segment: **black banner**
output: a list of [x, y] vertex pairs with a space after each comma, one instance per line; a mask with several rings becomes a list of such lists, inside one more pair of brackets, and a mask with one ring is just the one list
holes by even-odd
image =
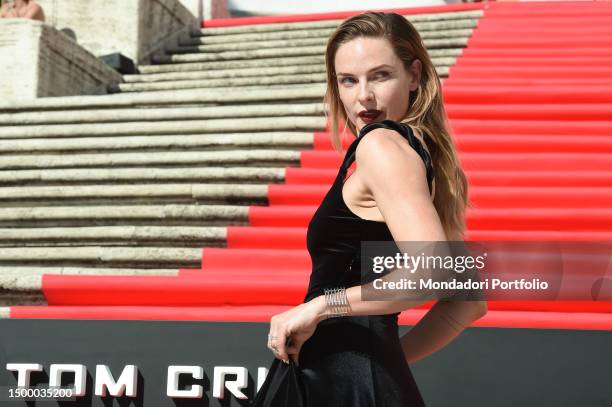
[[[23, 320], [0, 320], [1, 397], [0, 406], [147, 406], [245, 406], [263, 380], [273, 357], [265, 347], [269, 324], [175, 321]], [[469, 328], [459, 338], [439, 352], [411, 366], [428, 407], [458, 406], [612, 406], [611, 377], [612, 331], [490, 328]], [[41, 392], [49, 387], [52, 375], [60, 378], [62, 388], [75, 388], [76, 371], [83, 376], [83, 395], [59, 400]], [[36, 400], [27, 402], [15, 397], [19, 376], [23, 380], [29, 370], [29, 390], [39, 389]], [[409, 326], [400, 326], [400, 335], [407, 331]]]

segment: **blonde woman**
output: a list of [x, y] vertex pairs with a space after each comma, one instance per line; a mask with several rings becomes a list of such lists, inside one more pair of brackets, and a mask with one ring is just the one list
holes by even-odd
[[[362, 241], [437, 241], [460, 240], [465, 229], [464, 215], [467, 204], [467, 183], [449, 133], [439, 78], [417, 31], [404, 17], [394, 13], [369, 12], [351, 17], [342, 23], [329, 38], [326, 51], [327, 87], [325, 101], [328, 106], [332, 143], [336, 149], [341, 149], [339, 123], [344, 122], [355, 138], [347, 151], [338, 176], [308, 225], [307, 244], [312, 260], [312, 273], [304, 303], [272, 317], [267, 346], [276, 358], [260, 392], [269, 393], [256, 400], [257, 405], [306, 405], [315, 407], [422, 406], [424, 402], [408, 365], [444, 347], [467, 326], [487, 312], [484, 301], [438, 301], [407, 334], [399, 339], [397, 317], [401, 311], [420, 305], [423, 301], [404, 300], [372, 301], [362, 299], [360, 245]], [[283, 370], [290, 369], [297, 374], [292, 385]], [[355, 159], [356, 169], [351, 175], [347, 171]]]

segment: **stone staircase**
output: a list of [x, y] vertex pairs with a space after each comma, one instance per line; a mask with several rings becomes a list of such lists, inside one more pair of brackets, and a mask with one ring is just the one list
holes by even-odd
[[[268, 205], [270, 185], [285, 183], [287, 171], [301, 165], [304, 150], [311, 150], [326, 127], [322, 101], [325, 80], [323, 59], [325, 40], [340, 20], [311, 22], [254, 25], [201, 29], [153, 60], [155, 64], [138, 67], [141, 74], [124, 76], [125, 82], [109, 90], [117, 94], [101, 96], [47, 98], [8, 104], [0, 101], [0, 305], [45, 304], [45, 297], [41, 290], [43, 275], [56, 274], [177, 276], [179, 268], [200, 268], [203, 247], [226, 247], [228, 226], [250, 225], [249, 207]], [[445, 77], [466, 44], [482, 10], [407, 15], [421, 33], [441, 76]], [[302, 175], [323, 174], [322, 180], [332, 181], [333, 170], [305, 169]], [[324, 189], [327, 181], [311, 181]]]

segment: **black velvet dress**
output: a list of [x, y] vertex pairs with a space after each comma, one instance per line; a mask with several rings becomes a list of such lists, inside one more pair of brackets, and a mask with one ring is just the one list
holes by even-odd
[[[254, 405], [261, 406], [355, 407], [392, 407], [425, 406], [402, 350], [399, 339], [397, 319], [399, 313], [385, 315], [335, 317], [320, 322], [313, 336], [304, 343], [299, 356], [299, 366], [282, 364], [275, 360]], [[359, 142], [367, 132], [378, 127], [394, 129], [404, 136], [423, 159], [426, 165], [428, 182], [431, 191], [433, 175], [431, 159], [408, 125], [387, 120], [365, 125], [358, 136], [348, 149], [336, 179], [309, 223], [307, 235], [307, 247], [312, 259], [312, 272], [304, 303], [322, 294], [325, 288], [349, 287], [361, 284], [361, 263], [360, 259], [361, 241], [389, 241], [394, 239], [385, 223], [360, 218], [347, 207], [342, 197], [342, 188], [347, 170], [355, 158], [355, 150]]]

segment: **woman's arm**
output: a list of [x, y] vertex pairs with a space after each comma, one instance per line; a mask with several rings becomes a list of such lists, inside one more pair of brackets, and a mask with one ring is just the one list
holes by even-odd
[[408, 363], [413, 363], [431, 354], [447, 345], [465, 329], [470, 324], [484, 315], [487, 311], [487, 306], [485, 301], [476, 301], [454, 302], [438, 301], [417, 324], [400, 339], [405, 356]]
[[[447, 240], [445, 233], [436, 210], [431, 200], [426, 180], [426, 171], [423, 161], [402, 136], [392, 130], [380, 128], [372, 130], [356, 149], [357, 170], [365, 185], [371, 193], [393, 237], [396, 242], [439, 242]], [[403, 339], [408, 353], [407, 358], [413, 361], [430, 353], [447, 344], [467, 326], [487, 312], [486, 301], [439, 301], [415, 327]], [[364, 286], [356, 286], [346, 289], [350, 310], [349, 315], [378, 315], [398, 312], [421, 305], [425, 301], [405, 300], [375, 301], [362, 299]], [[319, 296], [313, 305], [320, 314], [326, 311], [324, 296]]]
[[[396, 242], [439, 242], [447, 240], [443, 227], [430, 197], [427, 183], [425, 166], [421, 158], [401, 135], [390, 129], [378, 128], [369, 132], [356, 148], [357, 173], [372, 195], [393, 237]], [[478, 301], [457, 302], [453, 301], [434, 306], [422, 320], [413, 329], [414, 333], [403, 338], [403, 342], [412, 347], [406, 357], [414, 360], [432, 352], [451, 341], [461, 330], [486, 313], [486, 303]], [[349, 315], [353, 316], [390, 314], [421, 305], [423, 300], [409, 299], [399, 299], [376, 301], [362, 299], [362, 292], [367, 285], [347, 288], [346, 293], [350, 308]], [[272, 324], [272, 332], [279, 332], [287, 336], [310, 324], [315, 324], [326, 318], [327, 307], [325, 303], [325, 299], [322, 295], [301, 306], [303, 318], [292, 312], [285, 315]], [[308, 337], [304, 337], [288, 353], [282, 342], [276, 345], [279, 351], [276, 356], [285, 360], [289, 354], [297, 354], [301, 345]]]

